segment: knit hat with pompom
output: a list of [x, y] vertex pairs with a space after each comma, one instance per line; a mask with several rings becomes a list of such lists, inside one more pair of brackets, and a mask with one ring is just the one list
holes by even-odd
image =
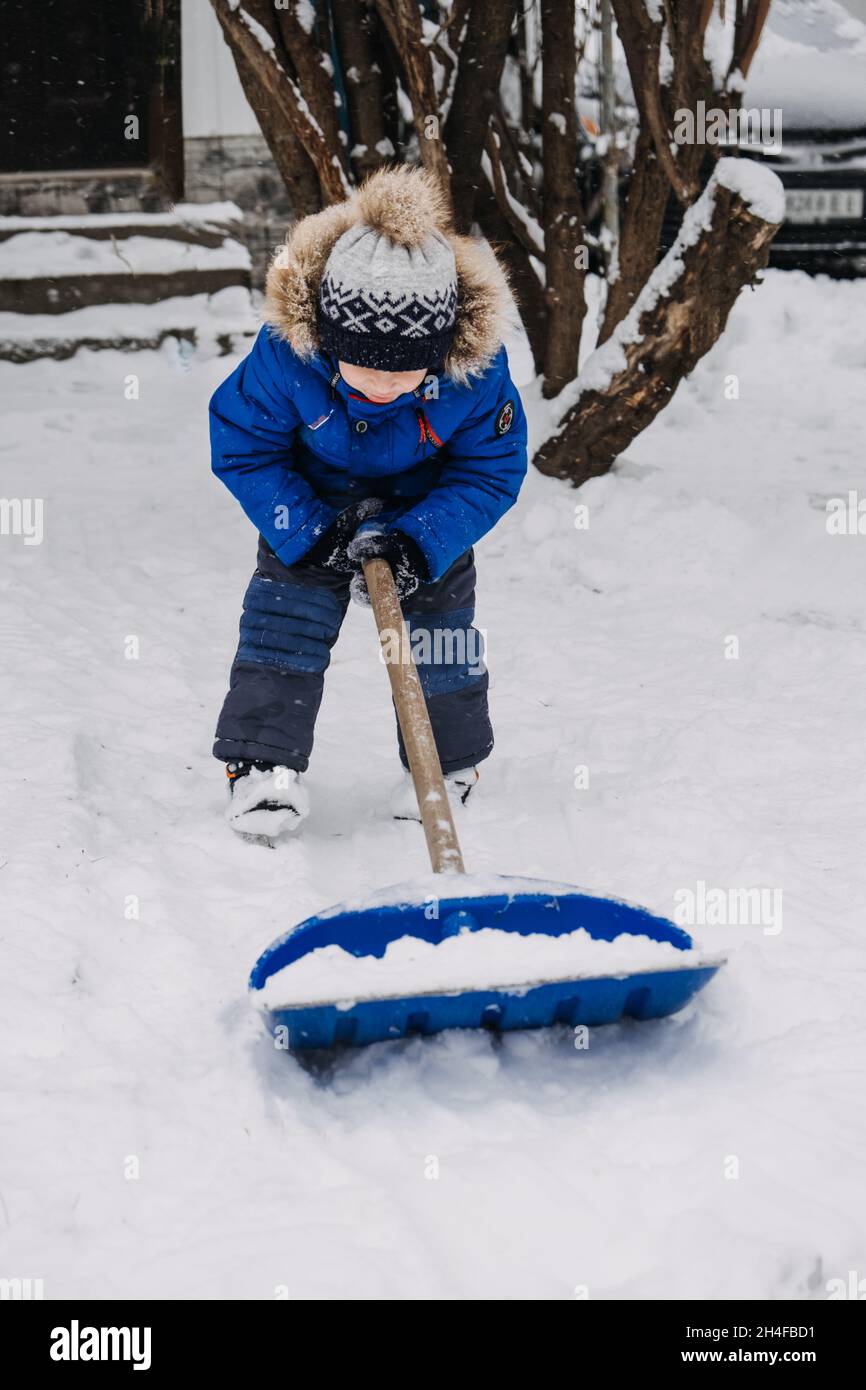
[[337, 239], [327, 259], [318, 294], [317, 318], [321, 347], [338, 359], [358, 366], [388, 371], [417, 371], [444, 362], [454, 334], [457, 316], [458, 282], [454, 250], [441, 229], [443, 218], [442, 199], [433, 180], [409, 169], [389, 172], [387, 177], [369, 181], [357, 194], [359, 220]]

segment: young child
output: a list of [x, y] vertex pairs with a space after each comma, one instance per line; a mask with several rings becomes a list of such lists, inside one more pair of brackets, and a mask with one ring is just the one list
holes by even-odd
[[[527, 469], [526, 421], [502, 343], [511, 303], [504, 272], [487, 246], [452, 232], [437, 181], [418, 167], [378, 170], [349, 200], [299, 220], [272, 264], [267, 281], [266, 322], [248, 356], [216, 391], [210, 405], [213, 467], [260, 532], [257, 567], [245, 594], [238, 647], [217, 729], [214, 756], [226, 762], [230, 793], [228, 820], [237, 831], [271, 837], [308, 815], [308, 797], [299, 775], [307, 769], [326, 670], [350, 597], [368, 602], [361, 563], [373, 555], [385, 556], [392, 566], [412, 640], [449, 795], [465, 801], [493, 744], [484, 662], [473, 658], [475, 566], [472, 546], [514, 504]], [[411, 785], [407, 774], [401, 799], [409, 815]], [[398, 730], [399, 756], [408, 765]]]

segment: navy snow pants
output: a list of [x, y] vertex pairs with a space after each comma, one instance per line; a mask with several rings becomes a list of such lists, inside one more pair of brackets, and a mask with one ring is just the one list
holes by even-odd
[[[246, 591], [240, 625], [240, 642], [231, 671], [230, 686], [218, 722], [213, 755], [225, 761], [236, 759], [261, 760], [304, 771], [308, 765], [327, 665], [349, 603], [349, 577], [302, 560], [287, 568], [260, 537], [257, 568]], [[484, 662], [481, 634], [473, 627], [475, 575], [473, 550], [466, 551], [439, 580], [420, 586], [403, 607], [443, 769], [447, 773], [479, 763], [492, 752], [493, 738], [487, 705], [488, 677]], [[399, 755], [405, 767], [408, 761], [398, 728]]]

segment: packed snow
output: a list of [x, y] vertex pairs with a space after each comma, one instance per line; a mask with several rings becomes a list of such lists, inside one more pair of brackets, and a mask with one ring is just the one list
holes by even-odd
[[858, 130], [866, 121], [866, 86], [863, 76], [866, 53], [866, 14], [860, 5], [856, 14], [840, 0], [813, 0], [806, 6], [802, 0], [774, 0], [747, 80], [744, 101], [746, 107], [782, 108], [788, 132], [817, 126], [823, 130]]
[[723, 157], [719, 160], [714, 173], [718, 183], [741, 197], [753, 215], [770, 223], [781, 224], [785, 215], [785, 188], [780, 178], [771, 170], [748, 158]]
[[240, 206], [230, 201], [208, 203], [177, 203], [171, 211], [152, 213], [137, 212], [112, 213], [64, 214], [33, 217], [13, 215], [0, 216], [0, 233], [40, 230], [56, 230], [83, 231], [110, 228], [123, 229], [131, 226], [173, 229], [181, 227], [225, 231], [226, 224], [241, 223], [243, 216]]
[[250, 270], [250, 253], [242, 243], [229, 237], [216, 247], [147, 235], [130, 235], [119, 241], [93, 238], [62, 229], [45, 231], [30, 230], [15, 233], [0, 244], [0, 275], [7, 280], [29, 279], [35, 276], [55, 277], [88, 275], [171, 274], [189, 271], [231, 269]]
[[584, 928], [556, 937], [539, 933], [525, 935], [486, 927], [475, 931], [465, 930], [436, 944], [408, 935], [389, 943], [382, 957], [356, 956], [336, 945], [319, 947], [269, 977], [259, 993], [261, 1006], [269, 1008], [338, 1002], [338, 1007], [348, 1008], [360, 1000], [392, 998], [488, 989], [519, 995], [542, 983], [593, 978], [625, 978], [628, 974], [698, 967], [703, 962], [699, 952], [681, 949], [641, 934], [622, 934], [610, 942], [594, 938]]
[[[862, 913], [866, 884], [862, 693], [866, 679], [863, 603], [866, 286], [776, 273], [738, 301], [723, 339], [613, 471], [578, 490], [531, 473], [517, 508], [479, 547], [479, 625], [486, 630], [497, 746], [459, 823], [465, 858], [474, 870], [576, 882], [671, 917], [684, 890], [775, 889], [785, 894], [782, 931], [760, 921], [688, 927], [700, 949], [725, 953], [729, 963], [679, 1016], [594, 1029], [583, 1048], [565, 1025], [533, 1034], [455, 1033], [350, 1051], [326, 1073], [312, 1073], [274, 1046], [246, 995], [249, 968], [272, 938], [330, 903], [427, 870], [421, 827], [389, 818], [391, 787], [400, 781], [388, 689], [369, 612], [352, 607], [330, 668], [308, 784], [313, 808], [300, 836], [272, 850], [237, 840], [223, 822], [224, 775], [209, 753], [256, 544], [248, 522], [208, 471], [206, 399], [237, 359], [208, 350], [78, 354], [68, 362], [1, 363], [3, 496], [44, 502], [42, 544], [15, 533], [15, 508], [2, 511], [4, 791], [0, 806], [2, 1103], [0, 1176], [1, 1276], [43, 1278], [46, 1297], [483, 1299], [826, 1298], [828, 1280], [866, 1268], [861, 1154], [866, 1133], [866, 989]], [[524, 388], [536, 444], [557, 414], [530, 384]], [[828, 503], [854, 494], [847, 534], [827, 531]], [[530, 375], [519, 345], [513, 359], [520, 381]]]

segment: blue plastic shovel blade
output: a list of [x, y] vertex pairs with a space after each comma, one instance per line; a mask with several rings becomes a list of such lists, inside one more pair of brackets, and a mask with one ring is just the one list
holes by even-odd
[[[689, 935], [665, 919], [617, 899], [597, 897], [563, 884], [540, 884], [528, 879], [485, 877], [479, 885], [467, 876], [435, 883], [459, 891], [435, 899], [435, 913], [431, 912], [431, 897], [419, 896], [417, 884], [387, 890], [366, 905], [336, 907], [311, 918], [274, 942], [257, 961], [249, 981], [252, 991], [262, 990], [267, 980], [311, 951], [335, 945], [356, 956], [382, 957], [389, 943], [407, 935], [435, 944], [460, 932], [490, 928], [521, 933], [557, 936], [583, 928], [595, 939], [610, 941], [624, 934], [644, 936], [687, 952], [694, 946]], [[641, 1019], [662, 1017], [677, 1011], [713, 977], [721, 961], [694, 966], [664, 969], [618, 977], [591, 977], [521, 985], [509, 980], [508, 987], [349, 1001], [318, 1001], [265, 1010], [269, 1029], [283, 1028], [291, 1050], [328, 1048], [340, 1044], [359, 1046], [413, 1034], [429, 1034], [452, 1028], [522, 1029], [543, 1027], [556, 1023], [598, 1025], [629, 1016]]]

